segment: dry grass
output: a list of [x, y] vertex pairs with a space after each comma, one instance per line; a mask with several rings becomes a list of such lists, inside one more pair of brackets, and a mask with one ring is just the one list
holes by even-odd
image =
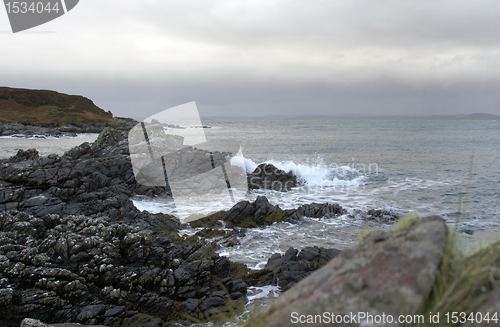
[[427, 316], [431, 312], [434, 314], [439, 313], [441, 320], [439, 324], [431, 324], [429, 321], [415, 326], [458, 326], [458, 324], [449, 323], [446, 319], [446, 313], [457, 312], [464, 312], [468, 315], [473, 312], [476, 312], [480, 305], [496, 290], [500, 280], [500, 241], [492, 242], [477, 249], [469, 254], [465, 254], [457, 245], [458, 237], [456, 232], [452, 231], [450, 235], [446, 251], [434, 286], [431, 292], [423, 299], [420, 311]]

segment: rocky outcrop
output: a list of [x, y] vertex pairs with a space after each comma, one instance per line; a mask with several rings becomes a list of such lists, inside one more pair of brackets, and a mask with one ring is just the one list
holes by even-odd
[[40, 218], [16, 211], [0, 211], [0, 315], [5, 326], [18, 326], [24, 317], [35, 318], [47, 323], [72, 322], [118, 326], [135, 326], [138, 321], [157, 321], [159, 326], [166, 321], [184, 320], [187, 314], [197, 317], [201, 314], [207, 317], [228, 309], [228, 296], [236, 303], [244, 299], [247, 286], [240, 278], [246, 271], [246, 267], [233, 263], [215, 253], [212, 246], [195, 238], [182, 238], [173, 232], [141, 228], [127, 224], [113, 222], [105, 217], [68, 216], [48, 215]]
[[27, 137], [42, 138], [53, 137], [51, 138], [68, 137], [75, 137], [79, 134], [86, 133], [100, 133], [105, 127], [111, 127], [117, 130], [127, 131], [137, 124], [135, 120], [128, 118], [116, 118], [111, 122], [88, 122], [78, 126], [70, 124], [58, 127], [50, 126], [36, 126], [28, 124], [16, 123], [8, 123], [0, 124], [0, 136], [8, 136], [24, 138]]
[[144, 219], [144, 214], [137, 210], [129, 198], [134, 194], [154, 195], [165, 194], [165, 189], [160, 187], [145, 187], [136, 183], [128, 154], [127, 137], [126, 132], [116, 130], [112, 128], [106, 128], [100, 134], [96, 141], [92, 144], [84, 143], [66, 152], [63, 156], [51, 155], [41, 158], [36, 150], [20, 150], [16, 156], [5, 160], [0, 160], [0, 210], [8, 210], [13, 209], [26, 212], [40, 217], [48, 214], [71, 215], [88, 215], [97, 214], [107, 216], [111, 218]]
[[276, 253], [269, 258], [265, 268], [257, 272], [253, 272], [246, 277], [247, 283], [252, 286], [279, 285], [282, 291], [286, 291], [298, 282], [308, 276], [314, 271], [328, 263], [332, 259], [338, 255], [341, 251], [334, 249], [326, 249], [315, 246], [303, 248], [300, 252], [292, 247], [288, 249], [284, 255]]
[[[448, 235], [448, 229], [444, 221], [438, 217], [429, 217], [423, 219], [408, 230], [399, 233], [379, 230], [371, 232], [359, 246], [342, 252], [329, 263], [293, 287], [274, 303], [261, 318], [267, 326], [294, 326], [301, 315], [304, 322], [308, 317], [323, 316], [325, 312], [337, 315], [358, 316], [358, 311], [375, 316], [385, 314], [396, 318], [401, 314], [415, 314], [420, 305], [421, 300], [432, 288], [444, 253]], [[359, 320], [336, 324], [340, 326], [361, 325], [367, 322]], [[380, 326], [401, 326], [396, 320], [394, 324], [376, 324]], [[316, 326], [330, 325], [323, 320], [314, 324]]]
[[339, 204], [332, 204], [326, 203], [322, 204], [314, 203], [303, 205], [295, 209], [282, 210], [277, 206], [271, 204], [265, 196], [259, 196], [254, 202], [242, 201], [236, 204], [227, 211], [221, 211], [206, 217], [189, 223], [193, 227], [220, 227], [224, 224], [228, 227], [252, 227], [270, 225], [276, 222], [284, 222], [297, 223], [301, 217], [326, 217], [330, 218], [348, 213]]
[[248, 185], [249, 189], [265, 189], [285, 192], [290, 190], [290, 189], [299, 185], [297, 178], [291, 171], [287, 172], [279, 169], [271, 164], [263, 163], [258, 166], [252, 173], [248, 174]]
[[87, 123], [99, 122], [114, 122], [112, 112], [107, 112], [95, 105], [90, 99], [77, 95], [70, 95], [48, 90], [36, 90], [0, 87], [0, 123], [8, 122], [21, 123], [31, 125], [39, 125], [43, 124], [54, 127], [71, 124], [81, 126]]

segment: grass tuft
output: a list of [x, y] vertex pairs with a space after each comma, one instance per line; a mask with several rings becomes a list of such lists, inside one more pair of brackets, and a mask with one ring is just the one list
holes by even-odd
[[400, 218], [392, 227], [393, 231], [396, 232], [400, 232], [409, 230], [412, 226], [421, 220], [421, 216], [417, 214], [413, 213], [410, 213]]
[[415, 325], [419, 327], [428, 326], [458, 326], [459, 323], [447, 322], [446, 317], [446, 313], [458, 312], [465, 312], [467, 317], [471, 313], [475, 312], [498, 287], [500, 278], [500, 241], [491, 242], [476, 249], [468, 254], [459, 248], [458, 243], [458, 233], [451, 229], [444, 257], [433, 288], [431, 292], [423, 299], [420, 311], [423, 314], [435, 314], [439, 313], [441, 320], [438, 324], [432, 324], [428, 321], [423, 324]]

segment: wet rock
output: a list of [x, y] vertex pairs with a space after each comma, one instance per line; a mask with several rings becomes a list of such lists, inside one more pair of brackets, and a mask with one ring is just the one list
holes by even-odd
[[21, 150], [18, 150], [17, 154], [11, 158], [10, 158], [8, 162], [14, 163], [21, 162], [27, 160], [35, 160], [39, 158], [39, 152], [35, 149], [24, 150], [20, 149]]
[[364, 220], [375, 221], [382, 223], [392, 223], [396, 222], [399, 218], [399, 215], [391, 211], [383, 209], [371, 209], [361, 216]]
[[293, 311], [304, 315], [321, 315], [325, 312], [333, 312], [337, 315], [348, 315], [352, 312], [366, 312], [373, 315], [382, 314], [397, 316], [401, 314], [413, 314], [418, 310], [422, 297], [432, 289], [444, 252], [448, 235], [448, 228], [440, 217], [427, 217], [406, 231], [397, 233], [386, 231], [374, 231], [367, 236], [362, 244], [354, 248], [342, 252], [328, 264], [300, 282], [288, 291], [265, 313], [268, 326], [294, 326], [290, 318]]
[[107, 127], [111, 127], [117, 130], [127, 131], [134, 127], [138, 122], [129, 118], [116, 117], [117, 119], [113, 122], [89, 122], [80, 126], [73, 125], [61, 126], [42, 126], [44, 125], [37, 126], [28, 124], [14, 123], [6, 123], [0, 124], [0, 135], [5, 136], [12, 136], [29, 137], [46, 138], [50, 137], [54, 138], [65, 137], [74, 137], [78, 134], [87, 133], [98, 133]]
[[284, 255], [278, 253], [274, 254], [269, 258], [265, 268], [257, 272], [252, 273], [246, 277], [247, 282], [253, 286], [278, 285], [283, 291], [287, 290], [319, 268], [326, 264], [341, 252], [335, 249], [330, 249], [320, 248], [316, 247], [307, 247], [299, 251], [293, 248], [289, 248]]
[[242, 201], [236, 204], [226, 212], [224, 211], [218, 212], [203, 218], [188, 223], [193, 227], [206, 227], [211, 228], [220, 227], [224, 224], [228, 227], [243, 227], [245, 228], [270, 225], [276, 222], [284, 222], [297, 223], [301, 217], [305, 216], [318, 218], [322, 217], [331, 218], [342, 215], [348, 212], [337, 204], [322, 203], [322, 204], [314, 203], [303, 205], [295, 209], [283, 210], [277, 206], [270, 203], [266, 197], [262, 196], [258, 196], [254, 202]]
[[96, 317], [101, 314], [106, 310], [106, 306], [104, 305], [91, 305], [83, 308], [76, 318], [78, 322], [85, 322]]
[[202, 311], [206, 311], [208, 308], [221, 306], [222, 305], [224, 304], [224, 300], [220, 297], [216, 296], [212, 296], [206, 300], [201, 304], [200, 308]]
[[287, 172], [279, 169], [273, 165], [264, 163], [258, 166], [253, 172], [248, 175], [248, 185], [249, 189], [266, 189], [285, 192], [289, 191], [290, 189], [299, 185], [296, 177], [291, 171]]
[[199, 301], [198, 299], [188, 299], [180, 304], [181, 309], [182, 309], [189, 313], [193, 311], [198, 307]]
[[0, 160], [0, 210], [17, 209], [41, 217], [48, 214], [79, 214], [88, 215], [95, 214], [106, 215], [113, 218], [124, 216], [130, 219], [144, 219], [148, 214], [139, 212], [133, 205], [129, 198], [134, 194], [154, 196], [159, 195], [166, 195], [165, 189], [160, 187], [145, 187], [136, 183], [129, 155], [127, 133], [109, 127], [104, 129], [93, 144], [84, 143], [66, 152], [63, 156], [51, 155], [41, 158], [35, 149], [25, 150], [20, 150], [16, 156], [5, 160]]
[[198, 316], [200, 312], [199, 304], [206, 300], [210, 295], [221, 291], [218, 280], [224, 280], [227, 285], [234, 283], [238, 292], [244, 294], [247, 286], [235, 277], [239, 266], [218, 255], [211, 244], [200, 242], [197, 237], [181, 238], [175, 233], [169, 234], [164, 231], [155, 231], [128, 224], [115, 222], [107, 216], [64, 216], [50, 215], [40, 218], [16, 211], [0, 211], [0, 304], [0, 313], [6, 326], [19, 326], [22, 318], [29, 317], [51, 323], [74, 322], [120, 326], [126, 325], [124, 319], [131, 326], [135, 320], [145, 316], [144, 324], [149, 323], [155, 324], [182, 319], [188, 313]]

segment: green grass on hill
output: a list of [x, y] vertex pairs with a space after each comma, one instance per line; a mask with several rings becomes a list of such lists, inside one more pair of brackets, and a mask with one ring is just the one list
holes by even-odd
[[31, 125], [63, 126], [70, 124], [78, 126], [94, 122], [103, 122], [112, 123], [115, 121], [111, 112], [107, 112], [97, 106], [89, 99], [82, 96], [62, 94], [54, 91], [44, 90], [39, 90], [17, 89], [4, 87], [0, 87], [0, 123], [16, 122]]

